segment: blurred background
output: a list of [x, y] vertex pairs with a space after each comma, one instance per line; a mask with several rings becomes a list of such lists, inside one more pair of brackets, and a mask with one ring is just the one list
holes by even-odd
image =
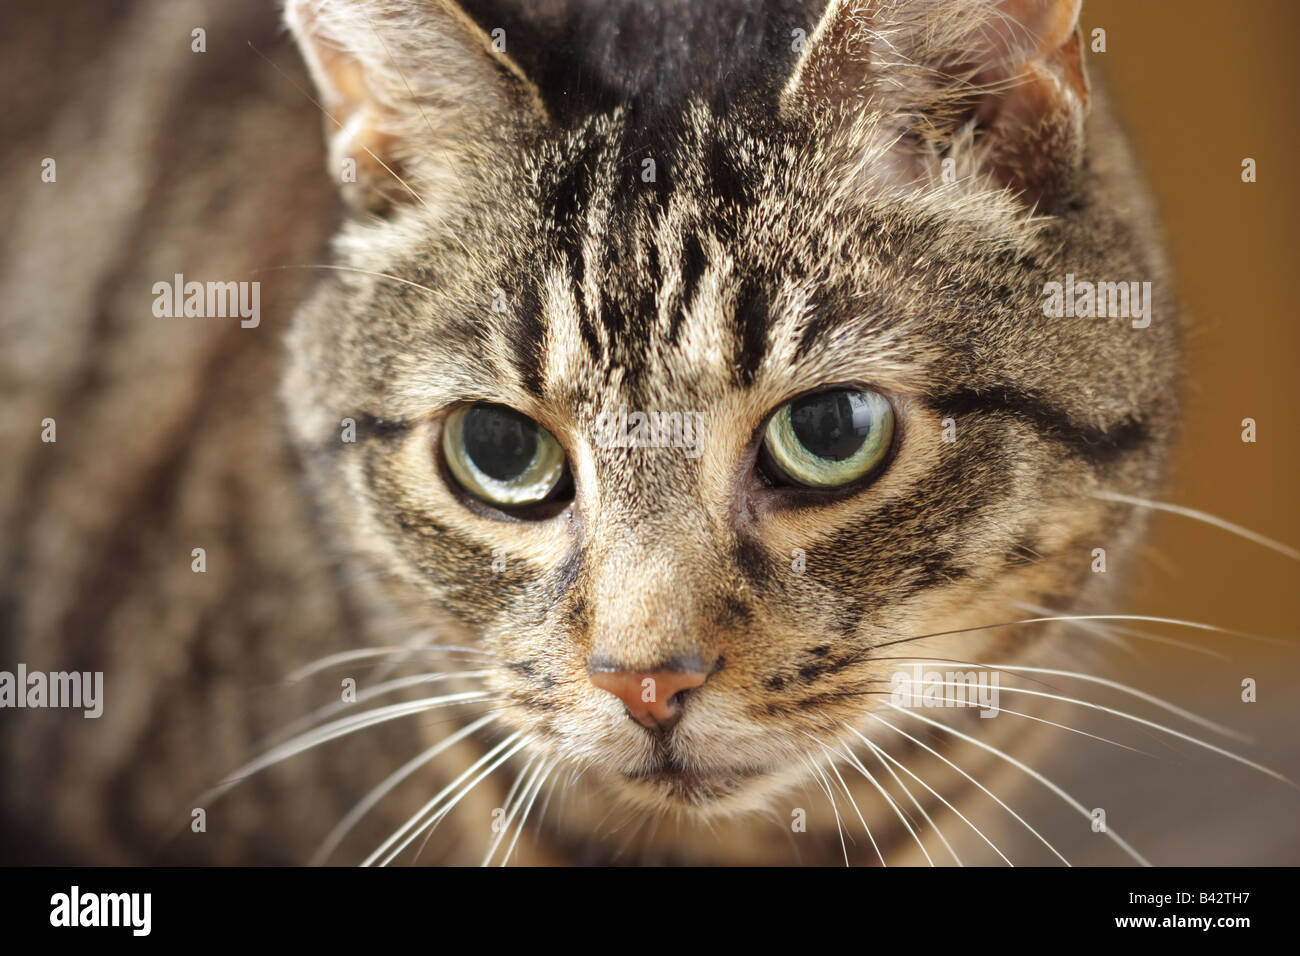
[[[319, 592], [329, 570], [292, 564], [288, 542], [310, 524], [296, 487], [258, 469], [281, 453], [274, 396], [279, 336], [310, 275], [283, 265], [321, 261], [335, 211], [320, 140], [320, 117], [298, 88], [306, 77], [267, 0], [7, 0], [0, 12], [0, 78], [8, 95], [0, 144], [0, 288], [0, 443], [7, 449], [0, 484], [0, 664], [54, 657], [60, 638], [93, 635], [96, 664], [129, 676], [145, 662], [166, 680], [132, 685], [123, 731], [100, 725], [72, 737], [44, 713], [0, 724], [0, 796], [19, 825], [0, 837], [0, 860], [84, 862], [84, 844], [53, 858], [47, 844], [22, 845], [32, 819], [78, 820], [105, 836], [97, 860], [152, 839], [172, 808], [158, 795], [171, 786], [181, 800], [207, 787], [210, 772], [242, 763], [250, 740], [211, 729], [248, 723], [246, 697], [220, 692], [222, 674], [245, 667], [258, 687], [312, 657], [308, 641], [329, 630], [332, 612], [312, 621], [287, 594]], [[1105, 53], [1088, 53], [1089, 70], [1107, 86], [1160, 206], [1188, 333], [1183, 432], [1161, 500], [1213, 515], [1300, 548], [1300, 506], [1297, 502], [1298, 317], [1292, 289], [1300, 246], [1300, 92], [1292, 51], [1300, 28], [1300, 4], [1290, 0], [1083, 0], [1083, 31], [1105, 30]], [[1292, 558], [1184, 516], [1156, 513], [1121, 611], [1196, 621], [1276, 639], [1276, 644], [1157, 624], [1145, 629], [1193, 647], [1139, 641], [1107, 652], [1100, 673], [1236, 729], [1251, 741], [1218, 738], [1095, 685], [1059, 688], [1177, 726], [1300, 780], [1300, 566]], [[1109, 823], [1155, 863], [1300, 863], [1300, 792], [1240, 763], [1101, 714], [1077, 712], [1069, 722], [1147, 750], [1141, 755], [1062, 733], [1034, 765], [1088, 806], [1106, 808]], [[144, 323], [152, 280], [175, 272], [261, 277], [265, 317], [255, 333], [215, 324]], [[1127, 859], [1043, 796], [1027, 815], [1074, 863], [1123, 863]], [[189, 541], [245, 541], [245, 560], [212, 567], [200, 598], [167, 588], [200, 587], [188, 570]], [[60, 417], [57, 460], [32, 443], [32, 425], [48, 413]], [[59, 154], [59, 190], [29, 189], [38, 156]], [[1024, 843], [1002, 812], [979, 815], [988, 835]], [[249, 809], [248, 846], [263, 851], [279, 834], [258, 830], [259, 803]], [[205, 57], [190, 56], [189, 29], [203, 23], [211, 39]], [[126, 489], [126, 506], [96, 511], [87, 504]], [[147, 757], [167, 771], [117, 774]], [[1258, 681], [1258, 702], [1241, 702], [1242, 679]], [[155, 635], [191, 640], [188, 658]], [[1257, 442], [1242, 443], [1243, 418], [1256, 420]], [[1241, 181], [1245, 157], [1257, 161], [1257, 182]], [[42, 608], [68, 608], [67, 619], [41, 618]], [[202, 606], [197, 622], [177, 609]]]
[[[1088, 42], [1095, 27], [1106, 30], [1106, 52], [1088, 55], [1093, 74], [1103, 77], [1160, 205], [1187, 330], [1184, 427], [1163, 501], [1208, 512], [1294, 547], [1300, 546], [1300, 503], [1297, 498], [1300, 319], [1296, 296], [1300, 242], [1300, 182], [1294, 158], [1300, 154], [1300, 89], [1294, 59], [1294, 40], [1300, 32], [1300, 5], [1288, 0], [1247, 0], [1229, 5], [1203, 0], [1084, 0], [1082, 22]], [[1152, 629], [1227, 654], [1227, 661], [1147, 642], [1136, 642], [1140, 655], [1113, 660], [1115, 677], [1252, 735], [1256, 746], [1227, 742], [1229, 748], [1295, 776], [1300, 769], [1300, 645], [1296, 620], [1300, 605], [1300, 566], [1293, 559], [1181, 515], [1156, 515], [1129, 596], [1131, 613], [1181, 618], [1286, 639], [1289, 647], [1172, 628]], [[1113, 792], [1111, 818], [1155, 862], [1300, 863], [1300, 798], [1284, 785], [1194, 747], [1179, 747], [1159, 760], [1096, 751], [1098, 763], [1088, 767], [1068, 758], [1072, 743], [1052, 768], [1065, 789]], [[1241, 679], [1258, 680], [1258, 703], [1241, 703]], [[1241, 421], [1249, 417], [1258, 423], [1257, 443], [1243, 443]], [[1242, 160], [1257, 160], [1257, 182], [1242, 183]], [[1112, 859], [1102, 847], [1094, 859]]]

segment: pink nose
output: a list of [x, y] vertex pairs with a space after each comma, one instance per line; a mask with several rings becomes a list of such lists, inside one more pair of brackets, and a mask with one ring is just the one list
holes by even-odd
[[647, 728], [668, 730], [676, 724], [682, 713], [682, 698], [685, 692], [702, 686], [711, 675], [698, 671], [598, 671], [590, 672], [589, 677], [593, 685], [620, 697], [632, 718]]

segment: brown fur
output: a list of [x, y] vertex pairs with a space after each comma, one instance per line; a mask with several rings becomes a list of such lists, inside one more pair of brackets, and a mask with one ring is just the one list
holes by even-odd
[[[870, 734], [898, 654], [1033, 663], [1052, 631], [1031, 627], [884, 649], [891, 639], [1018, 619], [1017, 601], [1077, 611], [1106, 600], [1087, 564], [1098, 535], [1119, 555], [1141, 529], [1128, 509], [1089, 498], [1096, 488], [1148, 495], [1156, 486], [1176, 416], [1177, 319], [1146, 201], [1102, 96], [1079, 83], [1061, 44], [997, 46], [987, 3], [881, 4], [877, 16], [908, 42], [906, 79], [877, 97], [889, 60], [843, 59], [835, 96], [805, 96], [800, 76], [825, 84], [836, 59], [805, 69], [836, 22], [811, 33], [806, 62], [783, 63], [790, 82], [721, 108], [702, 95], [667, 113], [638, 102], [570, 120], [450, 2], [422, 1], [423, 20], [405, 20], [406, 2], [292, 4], [290, 16], [324, 100], [331, 174], [364, 144], [352, 215], [334, 238], [332, 263], [296, 313], [280, 395], [303, 476], [281, 443], [271, 403], [275, 341], [306, 274], [259, 271], [268, 317], [253, 331], [149, 318], [143, 289], [174, 271], [243, 278], [259, 267], [314, 261], [330, 217], [314, 110], [232, 36], [268, 31], [265, 19], [225, 26], [225, 12], [140, 7], [137, 28], [152, 39], [206, 17], [253, 103], [219, 170], [191, 171], [208, 153], [127, 153], [103, 191], [154, 183], [117, 214], [137, 224], [135, 248], [83, 250], [81, 299], [64, 289], [50, 323], [73, 355], [102, 344], [91, 368], [19, 360], [6, 382], [24, 398], [7, 440], [24, 449], [4, 500], [28, 503], [8, 517], [6, 642], [19, 660], [106, 670], [110, 707], [91, 730], [38, 714], [5, 739], [8, 819], [37, 821], [68, 859], [306, 860], [331, 826], [388, 773], [483, 712], [499, 718], [382, 801], [331, 859], [360, 860], [425, 801], [513, 731], [528, 744], [454, 813], [421, 859], [476, 863], [496, 836], [489, 825], [516, 775], [545, 768], [561, 792], [515, 851], [521, 861], [836, 862], [842, 849], [814, 771], [854, 728]], [[253, 776], [207, 806], [209, 833], [187, 832], [192, 799], [251, 755], [264, 732], [337, 698], [341, 676], [366, 686], [373, 661], [325, 671], [279, 700], [283, 675], [326, 653], [417, 642], [473, 647], [479, 654], [404, 658], [406, 668], [488, 671], [420, 691], [489, 690], [491, 699], [384, 725]], [[893, 396], [901, 428], [896, 457], [876, 481], [854, 493], [803, 497], [754, 484], [755, 437], [773, 409], [808, 390], [853, 382]], [[541, 521], [515, 521], [463, 500], [436, 461], [441, 416], [456, 402], [508, 404], [543, 424], [568, 451], [578, 491], [574, 504]], [[726, 662], [691, 698], [666, 750], [586, 678], [593, 657], [641, 670], [687, 656]], [[1123, 319], [1044, 318], [1043, 283], [1065, 276], [1153, 282], [1153, 323], [1139, 331]], [[616, 407], [707, 413], [703, 454], [594, 446], [596, 416]], [[883, 848], [910, 839], [894, 812], [856, 772], [843, 778]], [[1042, 741], [1006, 714], [991, 722], [948, 711], [945, 720], [1029, 756]], [[710, 785], [690, 788], [635, 778], [666, 753], [681, 765], [718, 771]], [[148, 82], [127, 59], [99, 64], [72, 98]], [[16, 312], [15, 355], [47, 349], [34, 300]], [[921, 748], [890, 740], [922, 779], [967, 785]], [[25, 222], [84, 183], [62, 164], [57, 194], [33, 194]], [[201, 111], [206, 68], [182, 53], [172, 69], [193, 71], [185, 108]], [[266, 234], [248, 226], [287, 197], [301, 216]], [[942, 749], [983, 780], [994, 770], [987, 753], [962, 745]], [[36, 444], [34, 421], [59, 418], [58, 446]], [[112, 303], [88, 329], [80, 305], [92, 298]], [[791, 839], [793, 809], [810, 808], [809, 834]], [[205, 241], [228, 228], [267, 247]], [[188, 570], [193, 546], [209, 548], [206, 577]], [[657, 182], [640, 180], [642, 156], [656, 159]], [[340, 441], [345, 418], [357, 422], [358, 442]], [[958, 441], [942, 442], [943, 418], [956, 420]], [[285, 50], [271, 56], [302, 83]], [[854, 861], [877, 858], [860, 840]], [[150, 837], [180, 830], [159, 850]]]

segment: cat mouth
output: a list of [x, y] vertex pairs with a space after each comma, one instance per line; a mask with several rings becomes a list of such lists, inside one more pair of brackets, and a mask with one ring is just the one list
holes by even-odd
[[689, 768], [674, 759], [666, 759], [642, 769], [623, 773], [624, 778], [636, 784], [650, 787], [663, 797], [682, 802], [695, 804], [718, 801], [736, 793], [749, 781], [763, 774], [763, 769], [753, 767]]

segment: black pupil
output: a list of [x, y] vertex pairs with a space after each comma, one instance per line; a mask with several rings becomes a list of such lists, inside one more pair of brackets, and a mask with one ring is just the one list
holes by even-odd
[[820, 458], [833, 461], [841, 461], [852, 457], [862, 446], [871, 429], [872, 417], [870, 404], [859, 392], [833, 391], [807, 396], [791, 403], [791, 421], [795, 435], [807, 451]]
[[530, 419], [510, 409], [489, 405], [475, 405], [466, 413], [463, 424], [463, 441], [466, 454], [479, 469], [493, 479], [504, 482], [519, 478], [526, 470], [535, 456], [538, 446], [537, 425]]

